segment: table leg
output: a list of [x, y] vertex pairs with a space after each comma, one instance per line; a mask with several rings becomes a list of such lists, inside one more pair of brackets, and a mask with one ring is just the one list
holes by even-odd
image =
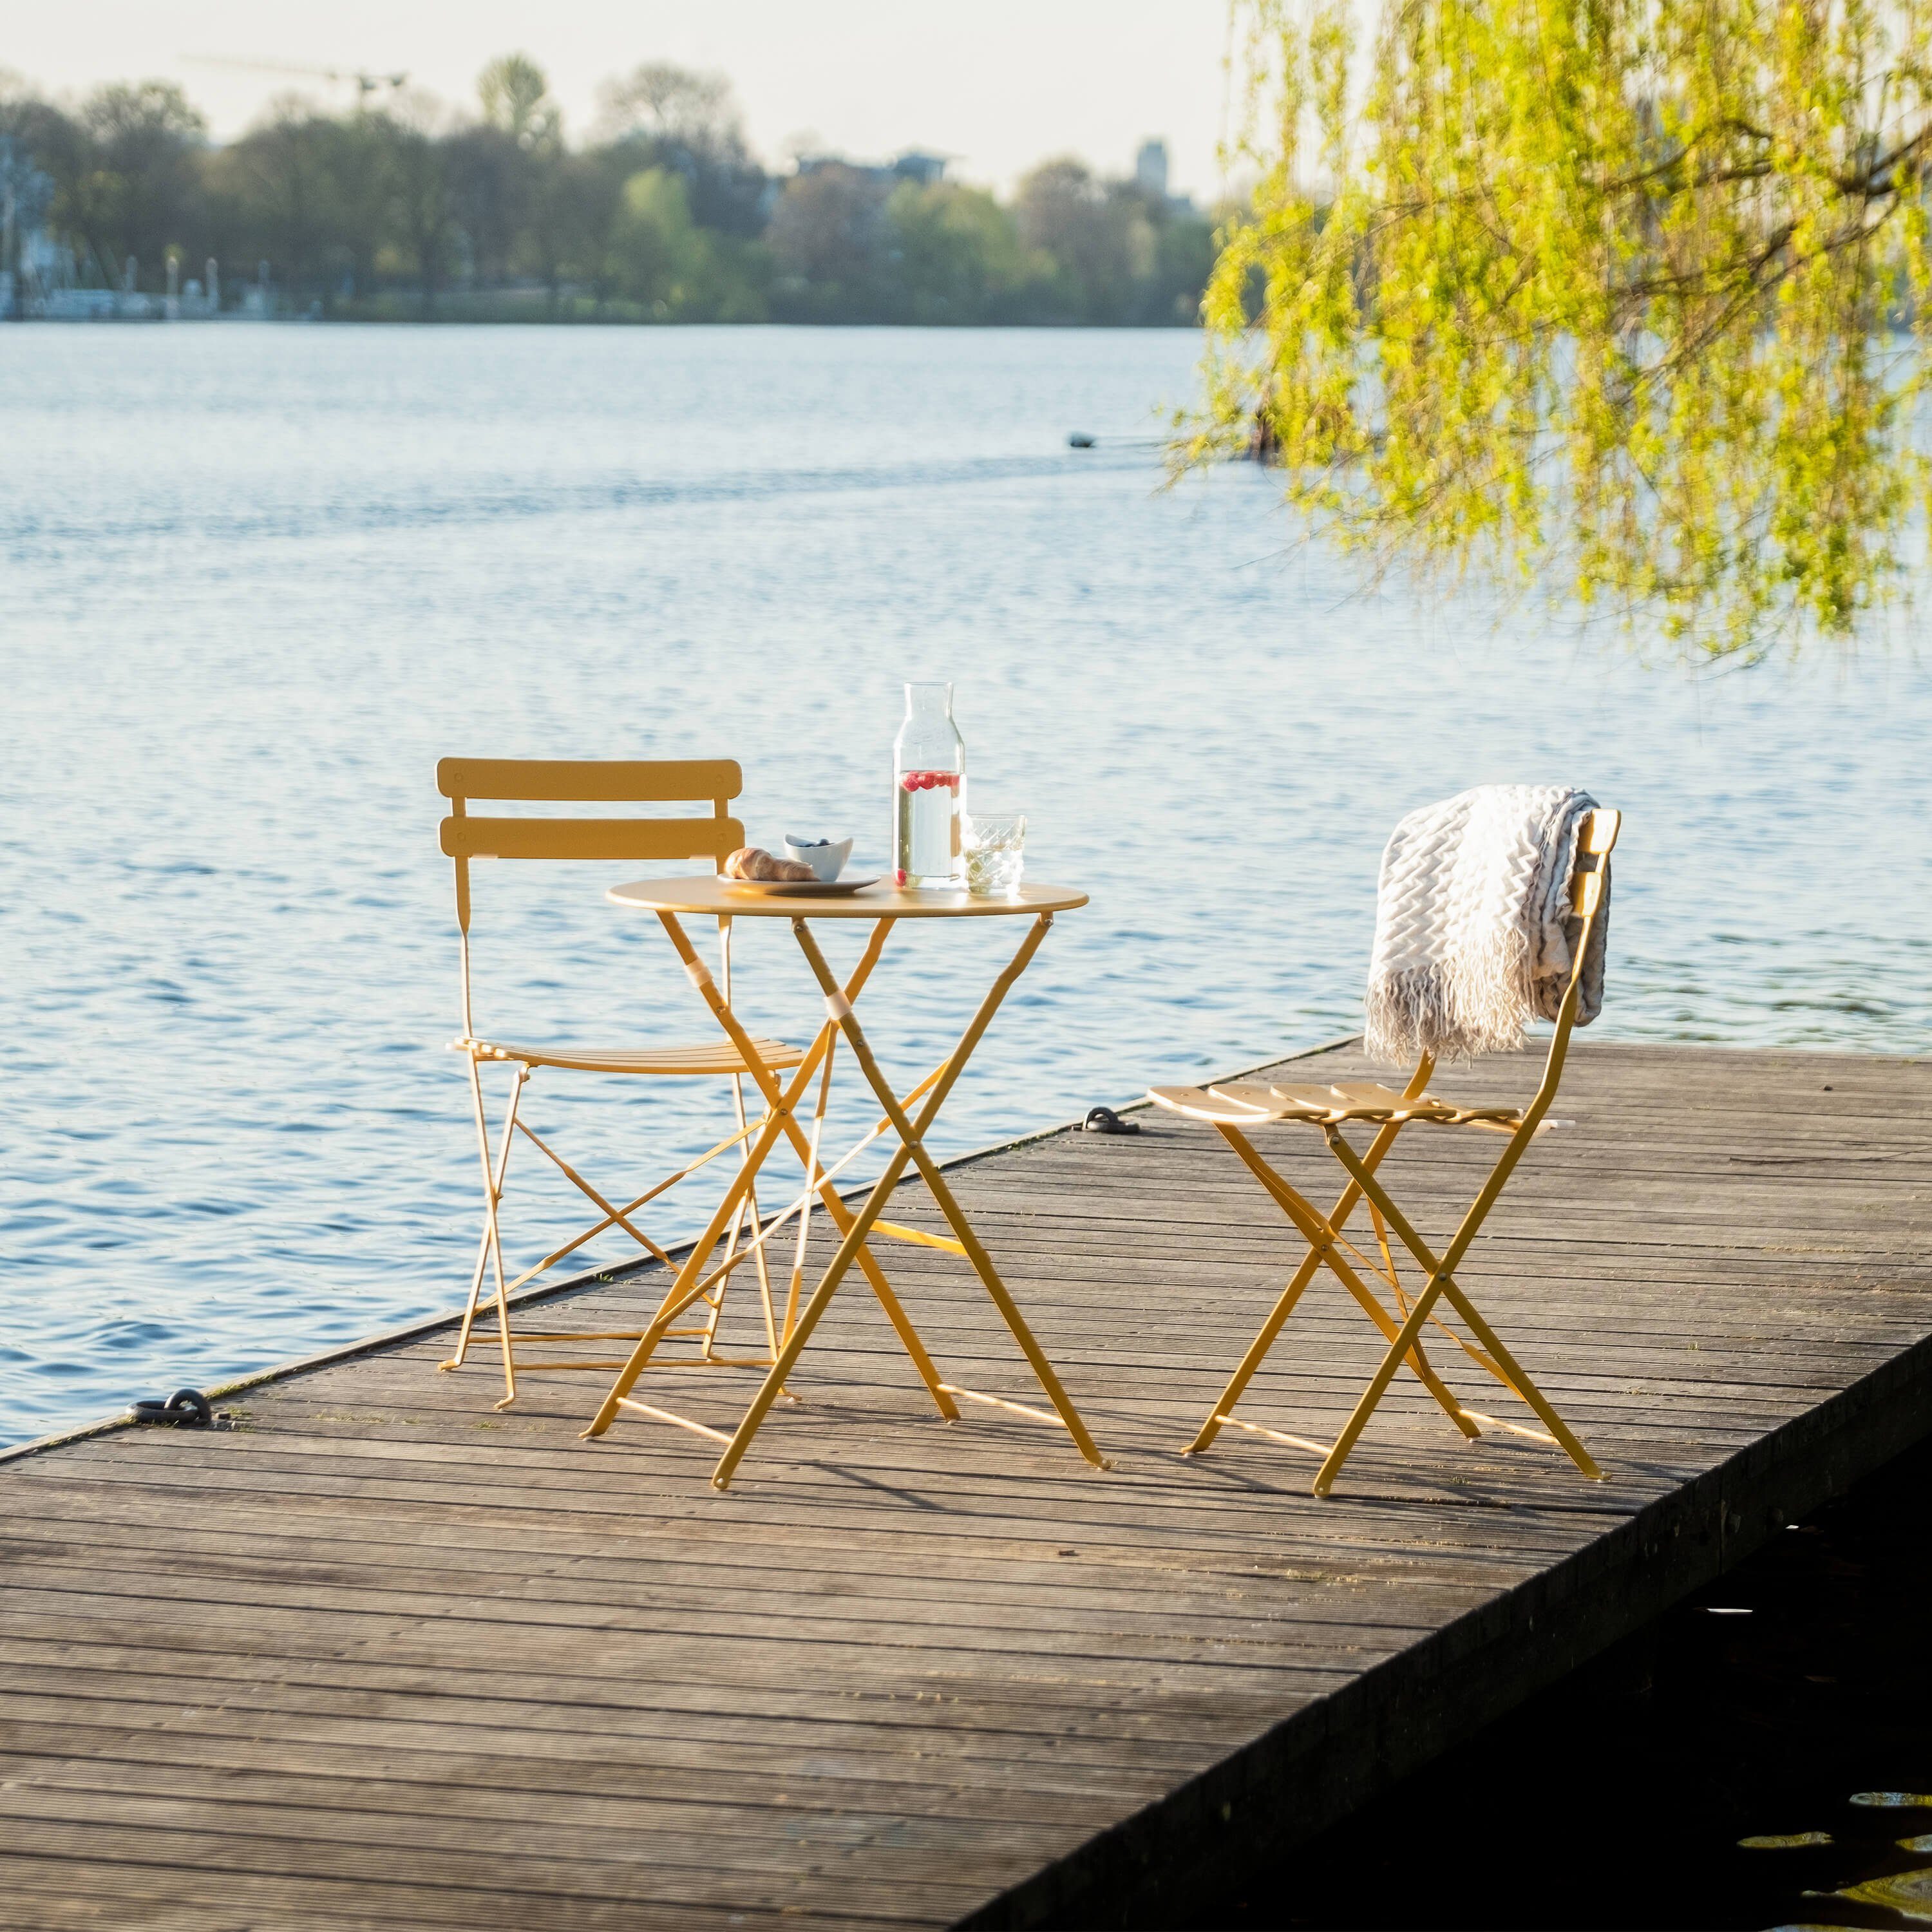
[[[674, 914], [659, 913], [660, 919], [692, 977], [727, 1034], [737, 1048], [769, 1106], [780, 1102], [778, 1083], [703, 964]], [[859, 1265], [937, 1406], [948, 1420], [958, 1420], [957, 1408], [944, 1388], [928, 1352], [870, 1249], [862, 1244], [858, 1253]], [[780, 1113], [780, 1125], [808, 1173], [811, 1163], [810, 1142], [787, 1106]], [[829, 1216], [842, 1231], [850, 1225], [850, 1212], [835, 1187], [827, 1180], [818, 1189]], [[875, 928], [874, 940], [862, 960], [867, 976], [894, 922], [884, 919]]]
[[826, 998], [828, 1012], [838, 1025], [901, 1139], [808, 1302], [713, 1474], [714, 1486], [725, 1489], [812, 1333], [909, 1162], [915, 1162], [1083, 1456], [1094, 1466], [1108, 1466], [924, 1146], [922, 1139], [1002, 1002], [1042, 943], [1052, 920], [1042, 913], [1009, 964], [996, 979], [914, 1121], [908, 1118], [878, 1064], [804, 919], [794, 920], [794, 933]]
[[[659, 1308], [584, 1435], [592, 1438], [606, 1432], [668, 1328], [698, 1295], [706, 1262], [782, 1132], [788, 1137], [802, 1162], [810, 1160], [810, 1144], [792, 1115], [792, 1106], [830, 1048], [833, 1028], [828, 1020], [782, 1093], [674, 916], [661, 913], [661, 920], [692, 979], [744, 1060], [767, 1106], [769, 1116], [756, 1142], [662, 1301]], [[958, 1406], [944, 1388], [929, 1355], [875, 1259], [861, 1244], [859, 1264], [942, 1416], [958, 1420]], [[880, 920], [846, 989], [845, 998], [856, 998], [875, 965], [894, 921]], [[843, 1232], [851, 1226], [852, 1216], [832, 1182], [821, 1181], [818, 1192], [828, 1214]]]
[[[877, 1063], [847, 1001], [839, 1022], [856, 1058], [938, 1204], [1084, 1458], [1095, 1466], [1107, 1466], [1079, 1415], [935, 1162], [924, 1147], [923, 1138], [944, 1095], [938, 1093], [928, 1101], [915, 1129]], [[971, 1054], [1006, 989], [1024, 969], [1052, 924], [1052, 914], [1042, 914], [996, 988], [998, 997], [980, 1016], [956, 1052], [953, 1064], [956, 1072]], [[803, 921], [795, 922], [802, 946], [828, 996], [836, 994], [836, 983]]]

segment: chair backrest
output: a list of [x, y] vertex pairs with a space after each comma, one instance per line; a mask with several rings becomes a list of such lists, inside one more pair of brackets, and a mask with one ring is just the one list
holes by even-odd
[[[458, 917], [463, 942], [464, 1024], [470, 1027], [468, 944], [471, 916], [470, 862], [482, 859], [553, 861], [703, 861], [718, 872], [727, 855], [744, 844], [743, 827], [728, 808], [742, 790], [742, 770], [734, 760], [568, 760], [444, 758], [436, 765], [437, 788], [452, 805], [440, 826], [441, 850], [454, 861]], [[506, 802], [591, 804], [709, 804], [710, 816], [611, 817], [520, 817], [472, 814], [468, 806], [478, 799], [493, 804]]]
[[1570, 885], [1574, 911], [1586, 920], [1592, 922], [1600, 904], [1605, 862], [1616, 843], [1621, 826], [1621, 812], [1598, 806], [1582, 820], [1578, 838], [1579, 864]]
[[1598, 806], [1584, 819], [1578, 831], [1576, 865], [1570, 885], [1570, 904], [1581, 924], [1574, 951], [1570, 978], [1559, 1006], [1555, 1030], [1532, 1114], [1538, 1120], [1555, 1096], [1580, 1000], [1594, 926], [1602, 904], [1609, 857], [1621, 830], [1621, 812]]
[[[742, 769], [735, 760], [536, 760], [445, 758], [437, 764], [438, 789], [452, 804], [440, 827], [442, 850], [457, 862], [459, 923], [466, 932], [469, 923], [468, 864], [476, 858], [559, 861], [710, 861], [714, 870], [743, 842], [742, 826], [727, 808], [742, 788]], [[586, 803], [709, 803], [711, 817], [522, 818], [472, 814], [468, 804], [478, 799], [496, 803], [506, 801]]]

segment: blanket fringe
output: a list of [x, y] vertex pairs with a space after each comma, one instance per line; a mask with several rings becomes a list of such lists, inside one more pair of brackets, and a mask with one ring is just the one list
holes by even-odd
[[1364, 1048], [1369, 1058], [1381, 1064], [1410, 1065], [1424, 1052], [1448, 1062], [1466, 1061], [1486, 1054], [1518, 1051], [1526, 1041], [1525, 1016], [1533, 1009], [1528, 948], [1520, 934], [1512, 934], [1509, 944], [1514, 956], [1501, 973], [1468, 960], [1438, 963], [1389, 976], [1370, 986], [1366, 1000]]

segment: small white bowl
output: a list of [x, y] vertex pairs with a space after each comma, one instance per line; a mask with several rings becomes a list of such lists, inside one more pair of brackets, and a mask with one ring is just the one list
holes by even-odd
[[784, 838], [784, 855], [789, 859], [810, 866], [819, 881], [830, 884], [838, 879], [849, 858], [854, 841], [850, 836], [840, 841], [808, 844], [800, 843], [794, 835], [787, 834]]

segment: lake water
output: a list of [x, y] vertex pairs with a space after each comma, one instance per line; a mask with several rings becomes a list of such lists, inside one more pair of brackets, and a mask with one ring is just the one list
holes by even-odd
[[[952, 678], [975, 800], [1028, 812], [1030, 874], [1087, 887], [1093, 904], [1062, 919], [977, 1057], [938, 1138], [954, 1151], [1134, 1096], [1149, 1081], [1250, 1065], [1356, 1024], [1380, 845], [1402, 811], [1486, 779], [1570, 780], [1623, 808], [1605, 1034], [1920, 1052], [1932, 1020], [1932, 878], [1925, 841], [1932, 678], [1910, 645], [1703, 680], [1450, 598], [1358, 594], [1334, 561], [1291, 548], [1269, 477], [1244, 466], [1164, 491], [1154, 411], [1188, 400], [1198, 344], [1186, 333], [376, 329], [238, 326], [0, 330], [0, 658], [11, 742], [0, 767], [0, 1443], [316, 1350], [454, 1303], [473, 1254], [475, 1155], [459, 1060], [452, 878], [436, 846], [438, 755], [737, 756], [749, 836], [856, 832], [860, 862], [884, 856], [902, 678]], [[710, 1026], [653, 922], [601, 896], [630, 872], [495, 866], [478, 875], [482, 1025], [512, 1037], [705, 1040]], [[533, 1116], [592, 1177], [618, 1186], [716, 1138], [723, 1092], [538, 1078]], [[938, 1058], [1018, 931], [940, 928], [896, 940], [863, 1008], [888, 1064], [908, 1079]], [[771, 1031], [808, 1037], [819, 1006], [783, 924], [742, 934], [740, 1006]], [[703, 1218], [695, 1194], [655, 1223], [661, 1239]], [[1072, 428], [1122, 440], [1072, 452]]]

